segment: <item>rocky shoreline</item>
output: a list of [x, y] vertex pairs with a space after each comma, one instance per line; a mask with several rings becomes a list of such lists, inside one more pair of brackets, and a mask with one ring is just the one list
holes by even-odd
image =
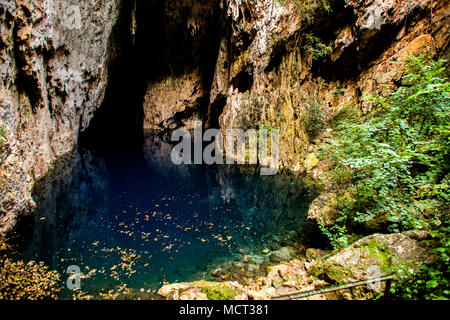
[[[434, 245], [426, 231], [409, 231], [404, 233], [388, 234], [374, 234], [359, 240], [350, 246], [337, 252], [328, 251], [317, 249], [309, 249], [294, 258], [291, 254], [295, 255], [294, 251], [288, 247], [284, 247], [267, 255], [286, 261], [273, 265], [267, 266], [263, 276], [242, 278], [238, 281], [227, 281], [226, 277], [220, 277], [215, 281], [204, 280], [164, 285], [158, 292], [160, 296], [168, 300], [265, 300], [298, 291], [309, 291], [333, 285], [365, 280], [376, 277], [395, 274], [402, 267], [407, 266], [414, 269], [425, 263], [431, 262], [437, 257], [429, 252]], [[315, 295], [304, 299], [313, 300], [326, 300], [345, 299], [349, 300], [374, 298], [383, 291], [386, 284], [382, 283], [378, 286], [368, 286], [345, 290], [339, 292]], [[253, 256], [241, 264], [235, 264], [236, 269], [247, 264], [252, 268]]]

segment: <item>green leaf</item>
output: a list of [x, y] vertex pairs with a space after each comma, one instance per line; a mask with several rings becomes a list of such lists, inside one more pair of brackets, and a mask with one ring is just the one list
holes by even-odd
[[426, 286], [428, 289], [437, 287], [439, 285], [438, 281], [434, 280], [429, 280], [428, 282], [427, 280]]

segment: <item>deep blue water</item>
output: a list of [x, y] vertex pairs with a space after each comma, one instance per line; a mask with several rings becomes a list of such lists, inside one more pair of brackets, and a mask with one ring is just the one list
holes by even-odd
[[[172, 166], [167, 156], [167, 145], [157, 141], [149, 140], [143, 153], [119, 153], [101, 156], [92, 150], [81, 150], [65, 156], [56, 163], [52, 173], [38, 183], [33, 194], [37, 204], [32, 230], [27, 236], [23, 259], [42, 261], [61, 273], [63, 282], [67, 277], [65, 271], [68, 266], [77, 264], [88, 278], [82, 280], [82, 290], [95, 295], [124, 284], [138, 292], [153, 292], [165, 283], [211, 278], [211, 271], [226, 262], [242, 258], [242, 253], [263, 255], [263, 250], [274, 250], [281, 246], [300, 242], [305, 231], [307, 206], [312, 198], [311, 190], [306, 189], [303, 178], [280, 174], [269, 177], [260, 176], [257, 167], [227, 166]], [[69, 297], [72, 293], [63, 289], [62, 297]]]

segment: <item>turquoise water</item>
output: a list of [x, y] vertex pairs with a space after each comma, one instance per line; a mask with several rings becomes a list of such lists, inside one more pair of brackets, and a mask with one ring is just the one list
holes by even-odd
[[[304, 239], [307, 222], [306, 212], [313, 195], [305, 186], [303, 178], [279, 174], [275, 176], [261, 177], [256, 167], [231, 166], [172, 166], [167, 157], [167, 145], [150, 139], [143, 153], [120, 153], [100, 155], [93, 150], [81, 150], [65, 156], [56, 163], [52, 173], [38, 183], [33, 194], [37, 204], [36, 214], [24, 242], [23, 259], [43, 261], [53, 269], [59, 271], [63, 282], [68, 278], [64, 271], [71, 265], [78, 265], [85, 276], [81, 281], [81, 291], [97, 296], [99, 292], [107, 292], [125, 284], [135, 293], [152, 294], [165, 283], [169, 283], [212, 278], [211, 271], [222, 266], [228, 262], [242, 260], [243, 254], [260, 256], [262, 261], [268, 262], [263, 253], [287, 245], [296, 245]], [[65, 288], [61, 293], [61, 298], [68, 298], [74, 293]]]

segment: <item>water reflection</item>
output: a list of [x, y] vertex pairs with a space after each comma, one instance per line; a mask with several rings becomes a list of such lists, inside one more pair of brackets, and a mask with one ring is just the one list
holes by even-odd
[[100, 215], [106, 213], [110, 179], [104, 162], [101, 158], [94, 156], [92, 152], [84, 150], [80, 152], [76, 151], [71, 154], [66, 154], [57, 162], [49, 175], [37, 183], [33, 191], [33, 196], [37, 205], [34, 217], [32, 232], [32, 244], [26, 252], [26, 258], [30, 259], [37, 258], [44, 258], [47, 263], [54, 267], [58, 265], [57, 257], [60, 252], [70, 250], [70, 245], [82, 240], [84, 231], [90, 227], [99, 223], [97, 220]]

